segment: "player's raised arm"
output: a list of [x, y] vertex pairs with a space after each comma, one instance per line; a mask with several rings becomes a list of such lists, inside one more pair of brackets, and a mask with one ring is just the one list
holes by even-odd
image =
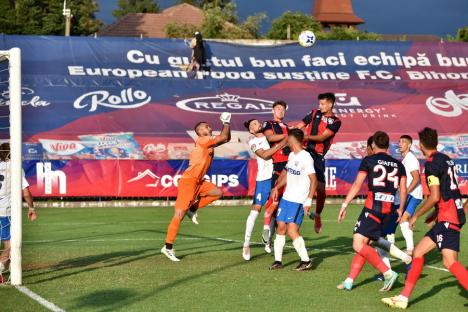
[[266, 150], [262, 149], [259, 149], [255, 151], [255, 154], [259, 157], [265, 160], [271, 159], [271, 158], [273, 155], [274, 154], [285, 147], [287, 143], [287, 137], [284, 137], [278, 144], [271, 148]]
[[359, 171], [359, 172], [344, 201], [341, 207], [338, 218], [338, 222], [341, 223], [344, 219], [346, 215], [346, 208], [347, 208], [349, 204], [359, 192], [367, 176], [367, 173], [363, 171]]
[[230, 124], [231, 114], [227, 112], [225, 112], [221, 114], [220, 119], [223, 124], [223, 128], [220, 134], [214, 137], [212, 142], [213, 142], [215, 146], [219, 146], [226, 143], [230, 141], [231, 137]]

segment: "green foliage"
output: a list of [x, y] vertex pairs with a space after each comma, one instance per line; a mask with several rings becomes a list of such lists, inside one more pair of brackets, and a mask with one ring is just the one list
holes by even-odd
[[329, 30], [331, 31], [321, 32], [317, 33], [317, 38], [321, 40], [362, 40], [375, 41], [382, 40], [381, 36], [375, 33], [367, 32], [363, 32], [352, 28], [340, 27], [334, 27]]
[[320, 23], [315, 20], [313, 16], [297, 12], [288, 11], [273, 21], [270, 29], [266, 36], [270, 39], [283, 40], [287, 39], [287, 29], [289, 24], [291, 31], [291, 39], [296, 39], [303, 30], [313, 30], [319, 40], [382, 40], [381, 36], [377, 34], [368, 32], [363, 32], [355, 29], [343, 27], [334, 27], [327, 31], [322, 31], [321, 28]]
[[468, 42], [468, 26], [464, 26], [466, 27], [460, 28], [457, 32], [456, 41], [464, 42]]
[[295, 12], [287, 11], [279, 17], [272, 21], [271, 28], [267, 34], [267, 38], [271, 39], [282, 40], [287, 40], [287, 29], [290, 24], [291, 38], [298, 38], [299, 34], [304, 30], [311, 30], [317, 33], [320, 29], [320, 24], [315, 20], [313, 16], [304, 14], [299, 12]]
[[218, 6], [223, 7], [227, 5], [227, 4], [231, 2], [230, 0], [179, 0], [179, 3], [186, 3], [203, 8], [208, 5], [214, 6]]
[[167, 24], [165, 28], [165, 33], [168, 38], [191, 38], [198, 29], [195, 25], [189, 24], [183, 24], [181, 25], [173, 22], [168, 24]]
[[119, 0], [118, 3], [119, 8], [113, 11], [113, 15], [118, 18], [122, 17], [129, 13], [155, 13], [159, 12], [160, 8], [159, 7], [159, 3], [155, 0]]
[[235, 4], [231, 2], [222, 7], [214, 5], [205, 6], [204, 13], [204, 22], [202, 28], [202, 32], [205, 38], [230, 39], [255, 39], [260, 37], [260, 26], [262, 21], [266, 18], [266, 14], [261, 13], [248, 17], [244, 22], [239, 23]]
[[[63, 35], [64, 31], [64, 18], [62, 14], [63, 4], [63, 0], [24, 0], [10, 1], [0, 0], [0, 33], [13, 34], [48, 35]], [[97, 31], [102, 24], [102, 22], [96, 19], [95, 13], [100, 9], [94, 0], [75, 0], [67, 3], [73, 13], [71, 35], [88, 35]]]

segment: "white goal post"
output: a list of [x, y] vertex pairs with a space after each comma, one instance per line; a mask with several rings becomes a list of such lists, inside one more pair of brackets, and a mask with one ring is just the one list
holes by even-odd
[[11, 234], [10, 277], [12, 285], [22, 285], [22, 257], [21, 253], [22, 245], [22, 127], [21, 70], [21, 51], [18, 47], [5, 51], [0, 51], [0, 61], [7, 60], [8, 64], [9, 104], [9, 115], [10, 155], [10, 165], [11, 171], [10, 175], [11, 181]]

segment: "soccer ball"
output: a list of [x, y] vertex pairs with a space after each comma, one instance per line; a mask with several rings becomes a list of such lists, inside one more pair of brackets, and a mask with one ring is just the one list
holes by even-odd
[[310, 47], [314, 45], [316, 41], [316, 37], [314, 33], [313, 32], [309, 30], [305, 30], [300, 33], [298, 40], [299, 44], [303, 47]]

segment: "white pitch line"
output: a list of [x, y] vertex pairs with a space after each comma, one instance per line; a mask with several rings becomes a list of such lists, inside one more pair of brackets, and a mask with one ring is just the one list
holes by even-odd
[[441, 268], [429, 265], [425, 265], [426, 267], [437, 270], [447, 272], [448, 272], [450, 271], [444, 268]]
[[41, 305], [53, 312], [64, 312], [66, 311], [62, 309], [53, 303], [45, 299], [28, 288], [24, 286], [15, 286], [16, 289]]
[[[114, 222], [46, 222], [35, 224], [34, 227], [41, 226], [59, 226], [64, 225], [62, 226], [79, 225], [106, 225], [129, 224], [168, 224], [169, 220], [161, 221], [136, 221]], [[211, 220], [209, 221], [203, 221], [204, 224], [231, 223], [245, 223], [245, 220], [240, 220], [236, 221], [230, 220]], [[337, 222], [337, 220], [324, 219], [321, 221], [326, 223], [333, 222]], [[344, 220], [343, 222], [355, 223], [355, 220]]]

